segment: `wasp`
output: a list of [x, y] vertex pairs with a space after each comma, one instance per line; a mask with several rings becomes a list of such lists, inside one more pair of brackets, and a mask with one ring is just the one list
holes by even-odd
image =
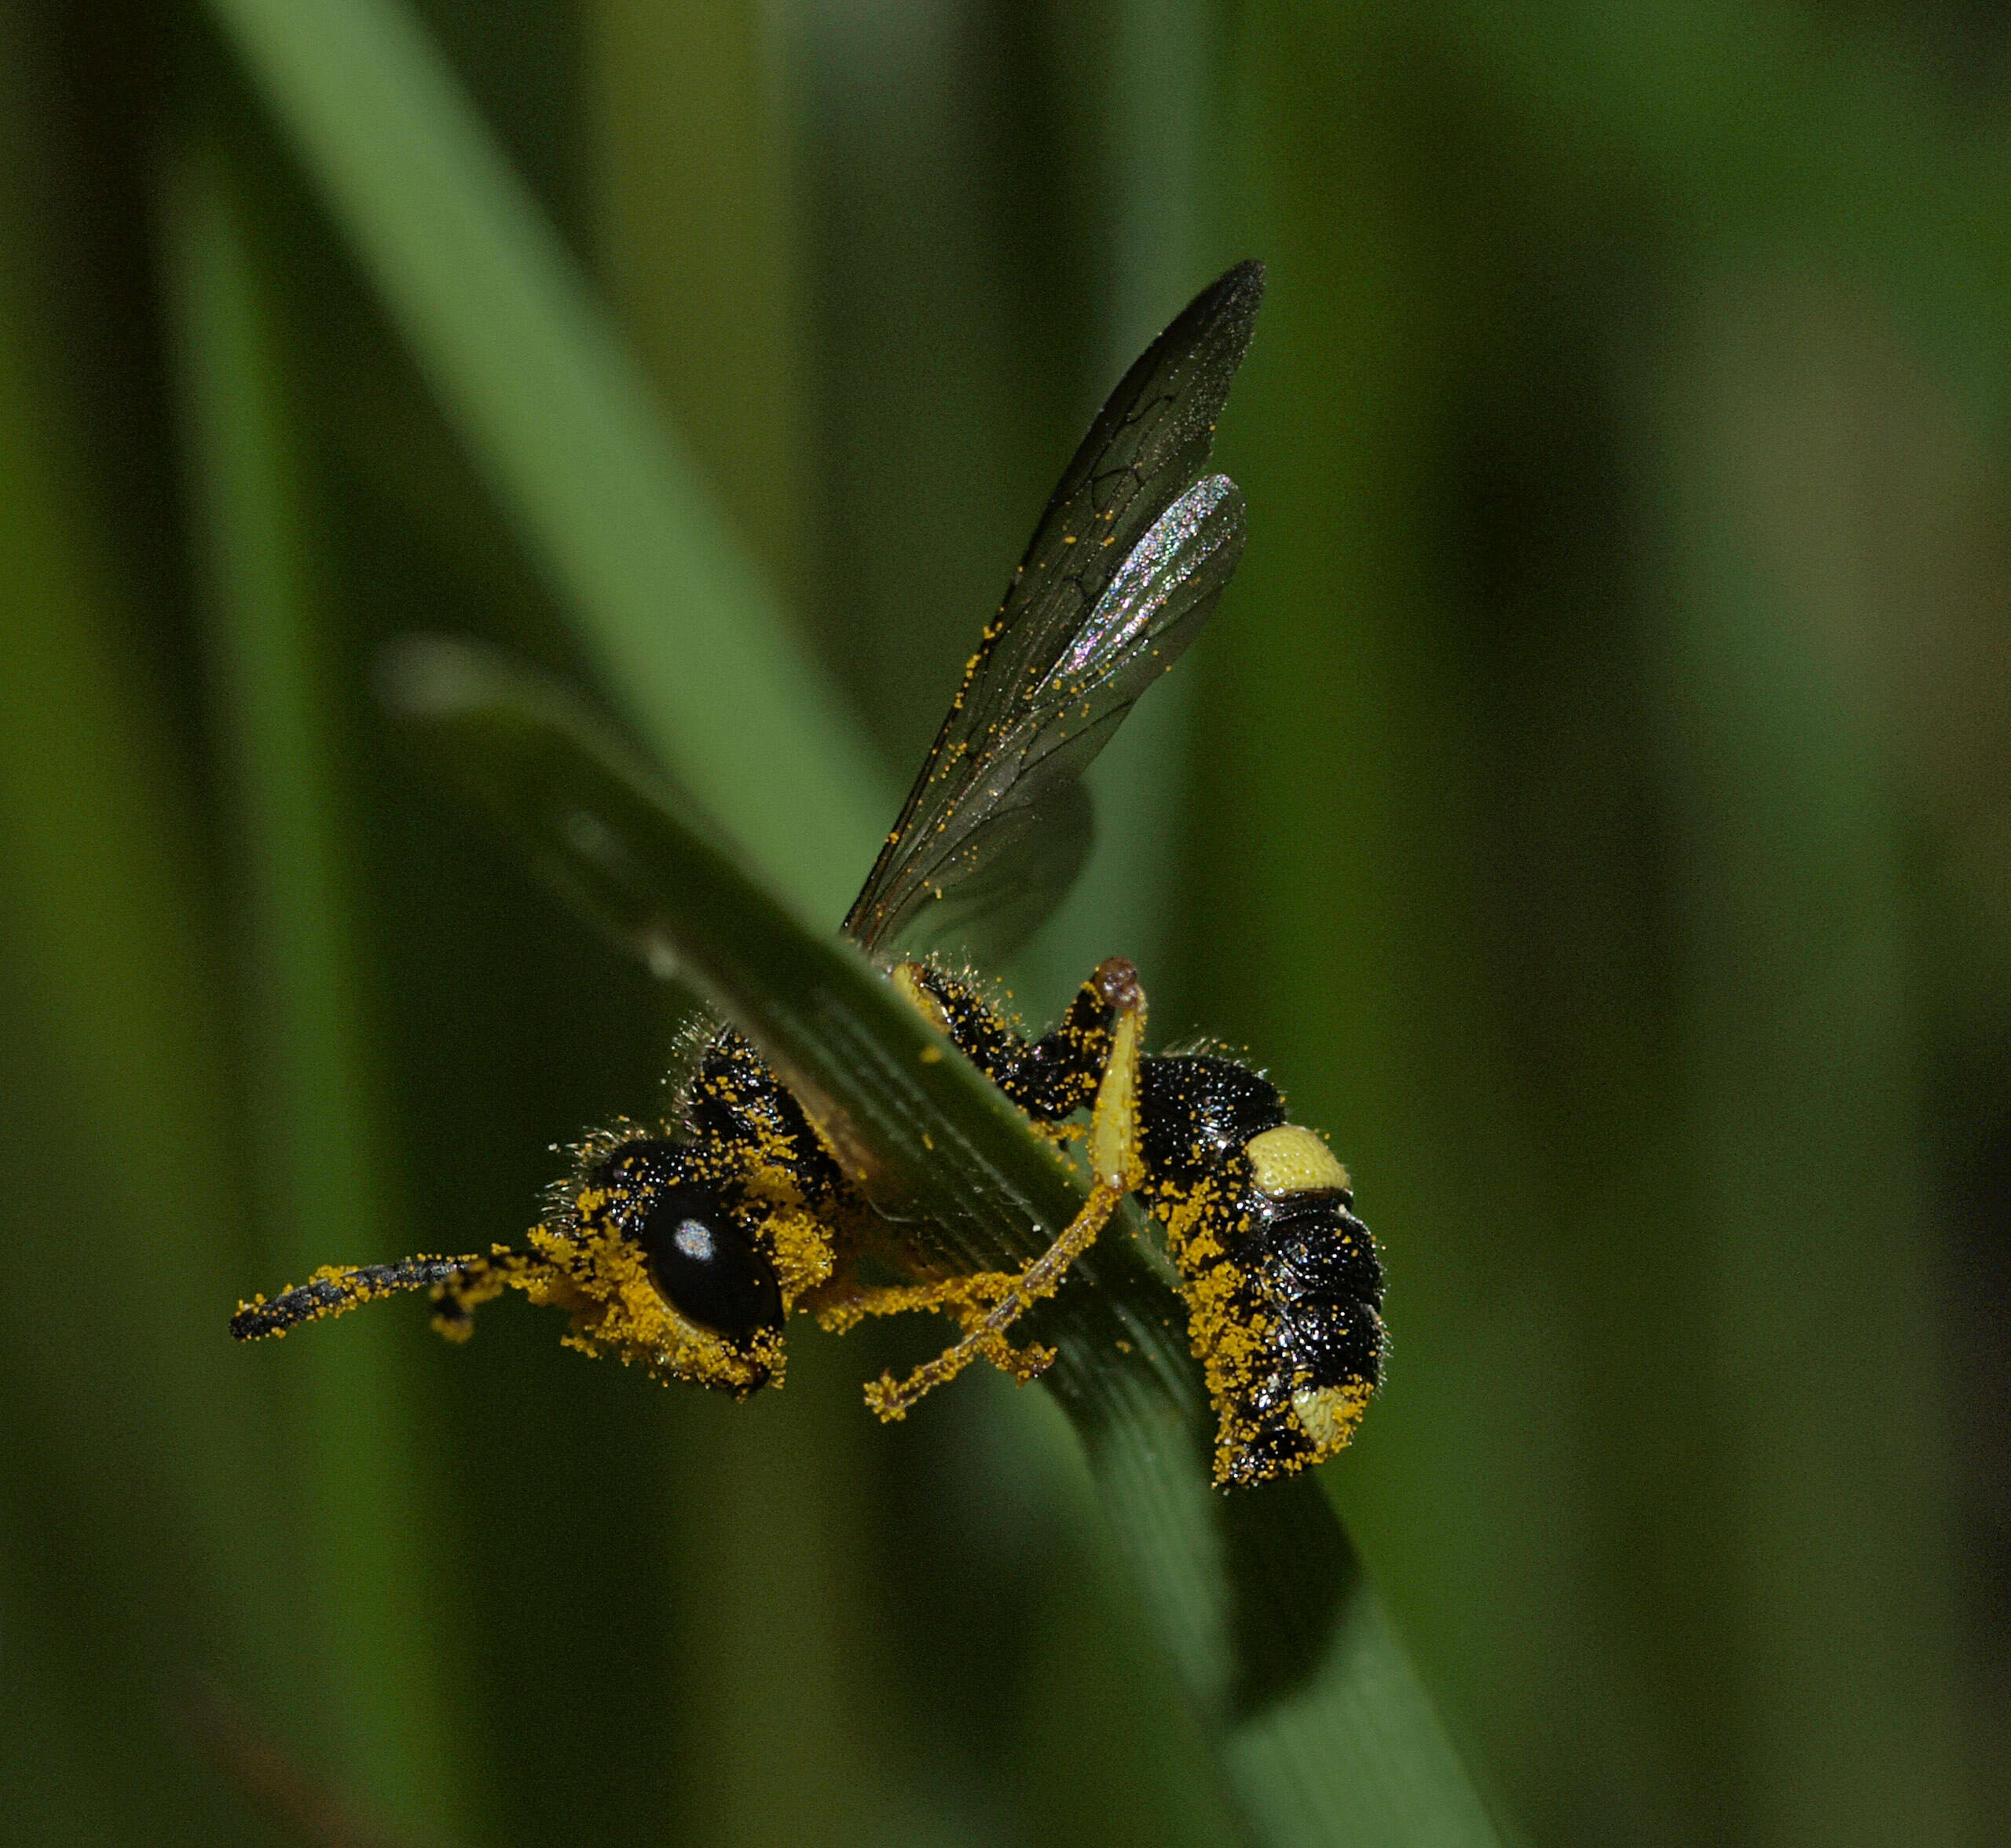
[[1010, 947], [1051, 911], [1086, 857], [1090, 809], [1080, 775], [1143, 691], [1192, 641], [1236, 568], [1244, 539], [1244, 499], [1228, 476], [1207, 471], [1216, 424], [1251, 339], [1264, 284], [1261, 265], [1244, 262], [1200, 293], [1131, 368], [1106, 402], [1050, 499], [907, 799], [843, 926], [919, 1010], [1049, 1138], [1082, 1142], [1092, 1186], [1081, 1214], [1022, 1270], [918, 1275], [800, 1102], [735, 1029], [707, 1027], [692, 1042], [671, 1122], [621, 1125], [588, 1139], [522, 1247], [317, 1271], [306, 1284], [240, 1306], [232, 1333], [256, 1339], [399, 1292], [429, 1288], [441, 1333], [465, 1339], [477, 1307], [511, 1288], [570, 1314], [567, 1344], [742, 1397], [783, 1378], [785, 1322], [799, 1311], [841, 1330], [867, 1316], [932, 1310], [956, 1320], [962, 1338], [905, 1378], [869, 1384], [868, 1405], [891, 1420], [980, 1357], [1024, 1380], [1053, 1358], [1009, 1336], [1132, 1196], [1156, 1222], [1179, 1280], [1217, 1422], [1212, 1473], [1218, 1485], [1252, 1483], [1324, 1460], [1347, 1443], [1382, 1376], [1383, 1274], [1343, 1168], [1320, 1134], [1290, 1121], [1277, 1086], [1234, 1057], [1145, 1053], [1146, 996], [1130, 963], [1113, 957], [1091, 974], [1051, 1031], [1030, 1039], [972, 972], [934, 954], [950, 944]]

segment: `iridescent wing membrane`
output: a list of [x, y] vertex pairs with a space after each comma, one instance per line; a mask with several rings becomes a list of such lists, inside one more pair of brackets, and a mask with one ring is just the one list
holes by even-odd
[[1236, 566], [1244, 541], [1244, 500], [1227, 476], [1202, 475], [1232, 380], [1247, 348], [1264, 284], [1262, 265], [1246, 262], [1228, 272], [1194, 300], [1134, 365], [1108, 398], [1053, 493], [903, 808], [844, 926], [868, 951], [962, 942], [980, 918], [993, 952], [1030, 932], [1057, 904], [1087, 854], [1089, 805], [1079, 778], [1145, 688], [1192, 641]]

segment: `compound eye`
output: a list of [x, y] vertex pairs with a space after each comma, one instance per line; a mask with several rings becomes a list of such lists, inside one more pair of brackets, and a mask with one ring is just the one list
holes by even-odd
[[644, 1249], [654, 1279], [669, 1304], [687, 1318], [744, 1346], [761, 1329], [780, 1329], [783, 1318], [781, 1292], [773, 1264], [727, 1213], [716, 1190], [699, 1182], [682, 1182], [664, 1187], [626, 1228]]

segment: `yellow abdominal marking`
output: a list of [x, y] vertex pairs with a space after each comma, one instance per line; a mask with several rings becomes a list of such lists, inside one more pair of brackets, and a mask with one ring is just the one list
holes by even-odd
[[1264, 1193], [1274, 1197], [1302, 1192], [1346, 1189], [1350, 1184], [1346, 1171], [1317, 1132], [1297, 1124], [1287, 1124], [1253, 1137], [1244, 1146], [1256, 1185]]
[[1292, 1395], [1294, 1416], [1316, 1449], [1313, 1462], [1321, 1461], [1346, 1445], [1366, 1409], [1372, 1390], [1365, 1381], [1353, 1380], [1339, 1387], [1302, 1390]]
[[[1255, 1393], [1275, 1363], [1270, 1318], [1249, 1311], [1249, 1278], [1229, 1255], [1224, 1240], [1248, 1231], [1247, 1223], [1229, 1220], [1231, 1195], [1221, 1177], [1211, 1175], [1170, 1199], [1163, 1221], [1169, 1252], [1186, 1279], [1190, 1348], [1202, 1365], [1217, 1423], [1212, 1477], [1217, 1487], [1281, 1474], [1278, 1465], [1249, 1475], [1248, 1458], [1263, 1436], [1261, 1422], [1251, 1411]], [[1317, 1134], [1295, 1125], [1255, 1137], [1245, 1147], [1253, 1168], [1278, 1194], [1346, 1186], [1345, 1172]], [[1291, 1395], [1292, 1414], [1314, 1450], [1309, 1463], [1323, 1462], [1347, 1445], [1374, 1390], [1364, 1380], [1330, 1388], [1302, 1387]], [[1273, 1159], [1263, 1168], [1257, 1161], [1259, 1143]]]

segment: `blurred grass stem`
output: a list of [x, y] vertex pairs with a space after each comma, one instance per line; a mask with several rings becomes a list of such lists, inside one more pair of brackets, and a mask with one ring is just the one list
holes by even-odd
[[[203, 561], [218, 728], [231, 754], [237, 843], [248, 902], [242, 930], [253, 1074], [251, 1091], [262, 1202], [275, 1230], [275, 1262], [295, 1278], [343, 1253], [365, 1259], [408, 1244], [390, 1210], [379, 1116], [383, 1104], [368, 1043], [335, 717], [321, 694], [326, 632], [310, 489], [288, 399], [284, 334], [248, 207], [221, 148], [189, 148], [170, 170], [160, 214]], [[388, 1813], [442, 1826], [456, 1819], [458, 1774], [446, 1733], [438, 1615], [453, 1602], [429, 1566], [416, 1485], [419, 1466], [405, 1381], [410, 1346], [399, 1327], [361, 1318], [299, 1356], [310, 1446], [308, 1594], [300, 1629], [315, 1639], [346, 1782]]]
[[493, 144], [438, 53], [397, 0], [210, 0], [465, 445], [595, 652], [620, 706], [698, 801], [734, 830], [769, 874], [815, 916], [841, 913], [893, 806], [870, 750], [725, 525], [701, 477], [665, 431], [634, 361], [591, 299], [584, 277]]

